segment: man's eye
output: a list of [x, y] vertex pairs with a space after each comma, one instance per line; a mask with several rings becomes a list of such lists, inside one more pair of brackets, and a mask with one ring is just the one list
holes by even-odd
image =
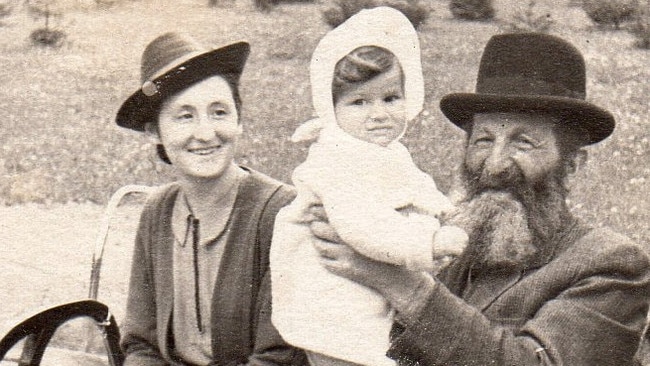
[[473, 142], [473, 145], [477, 147], [486, 147], [491, 145], [493, 141], [493, 139], [488, 137], [478, 137], [480, 138], [476, 138]]
[[514, 140], [514, 144], [518, 149], [523, 150], [529, 150], [535, 148], [537, 145], [533, 140], [525, 136], [520, 136]]

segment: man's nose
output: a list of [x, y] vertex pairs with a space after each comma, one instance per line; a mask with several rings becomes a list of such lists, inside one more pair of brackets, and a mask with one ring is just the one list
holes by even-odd
[[488, 156], [485, 161], [484, 167], [485, 173], [486, 173], [492, 176], [496, 176], [505, 172], [509, 170], [513, 163], [510, 154], [506, 145], [500, 143], [496, 143]]

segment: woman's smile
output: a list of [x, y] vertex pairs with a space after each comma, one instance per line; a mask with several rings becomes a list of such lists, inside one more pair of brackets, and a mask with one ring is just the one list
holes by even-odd
[[187, 151], [194, 154], [203, 156], [210, 155], [211, 155], [219, 151], [222, 145], [220, 144], [216, 144], [218, 145], [213, 145], [202, 147], [191, 147], [187, 149]]

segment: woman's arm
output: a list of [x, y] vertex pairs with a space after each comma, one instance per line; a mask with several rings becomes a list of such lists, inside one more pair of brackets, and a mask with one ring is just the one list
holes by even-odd
[[277, 215], [280, 209], [290, 203], [295, 197], [295, 192], [287, 187], [283, 186], [269, 199], [259, 224], [259, 240], [262, 252], [260, 278], [259, 288], [254, 306], [255, 326], [253, 352], [250, 356], [246, 365], [257, 366], [268, 366], [293, 365], [298, 366], [307, 365], [306, 357], [303, 351], [291, 346], [284, 341], [271, 321], [272, 309], [271, 273], [269, 267], [268, 251], [273, 237], [273, 230]]
[[147, 208], [142, 215], [136, 238], [132, 262], [127, 305], [126, 317], [122, 330], [121, 346], [125, 354], [125, 366], [143, 366], [166, 365], [157, 345], [157, 336], [155, 294], [155, 288], [152, 277], [151, 259], [145, 248], [145, 243], [148, 239], [150, 234], [150, 227], [146, 216]]
[[271, 297], [270, 274], [268, 271], [261, 285], [256, 307], [257, 313], [257, 322], [254, 348], [253, 353], [246, 364], [250, 366], [279, 366], [283, 365], [300, 366], [307, 365], [306, 357], [303, 351], [295, 348], [286, 343], [279, 334], [271, 322]]

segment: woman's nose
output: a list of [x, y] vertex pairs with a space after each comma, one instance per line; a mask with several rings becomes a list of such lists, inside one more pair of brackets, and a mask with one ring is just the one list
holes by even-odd
[[210, 119], [204, 116], [198, 117], [197, 125], [195, 126], [193, 135], [197, 140], [206, 141], [213, 139], [215, 137], [216, 133], [213, 123], [211, 123]]

